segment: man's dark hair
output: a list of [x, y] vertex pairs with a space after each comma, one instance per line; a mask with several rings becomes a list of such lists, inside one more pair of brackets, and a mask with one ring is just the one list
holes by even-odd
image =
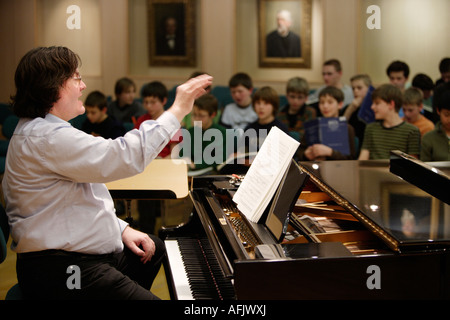
[[66, 81], [74, 75], [81, 62], [79, 56], [66, 47], [38, 47], [31, 50], [23, 56], [18, 65], [15, 74], [15, 78], [16, 94], [11, 97], [12, 101], [13, 112], [19, 117], [26, 117], [30, 118], [45, 117], [53, 106], [60, 99], [60, 90]]

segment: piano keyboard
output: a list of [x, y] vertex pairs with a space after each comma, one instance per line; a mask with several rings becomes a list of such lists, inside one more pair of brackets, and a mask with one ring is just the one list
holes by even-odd
[[191, 300], [196, 299], [200, 300], [207, 299], [222, 300], [235, 299], [234, 288], [230, 280], [224, 277], [218, 263], [207, 239], [185, 238], [179, 238], [177, 239], [165, 240], [166, 248], [170, 269], [174, 284], [174, 293], [177, 300]]

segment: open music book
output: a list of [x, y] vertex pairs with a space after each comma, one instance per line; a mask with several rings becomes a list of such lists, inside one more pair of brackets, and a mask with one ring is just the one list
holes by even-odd
[[233, 200], [236, 204], [238, 209], [245, 215], [248, 220], [257, 223], [276, 192], [282, 178], [290, 164], [293, 156], [300, 143], [276, 127], [272, 127], [269, 133], [252, 163], [239, 188], [233, 196]]

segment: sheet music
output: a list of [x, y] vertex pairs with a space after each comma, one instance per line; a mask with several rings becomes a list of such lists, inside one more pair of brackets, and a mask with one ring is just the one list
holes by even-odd
[[251, 221], [257, 223], [264, 212], [279, 185], [284, 173], [287, 169], [293, 156], [299, 145], [299, 142], [292, 138], [277, 127], [272, 127], [253, 162], [252, 163], [239, 188], [233, 197], [233, 201], [237, 204], [238, 209]]

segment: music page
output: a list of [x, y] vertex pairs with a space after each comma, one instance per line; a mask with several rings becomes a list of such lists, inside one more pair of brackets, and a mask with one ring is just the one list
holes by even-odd
[[288, 167], [292, 158], [300, 143], [281, 130], [277, 127], [272, 127], [268, 135], [264, 141], [259, 151], [251, 165], [240, 186], [233, 197], [233, 201], [237, 204], [238, 209], [251, 221], [257, 223], [276, 191], [284, 174]]

